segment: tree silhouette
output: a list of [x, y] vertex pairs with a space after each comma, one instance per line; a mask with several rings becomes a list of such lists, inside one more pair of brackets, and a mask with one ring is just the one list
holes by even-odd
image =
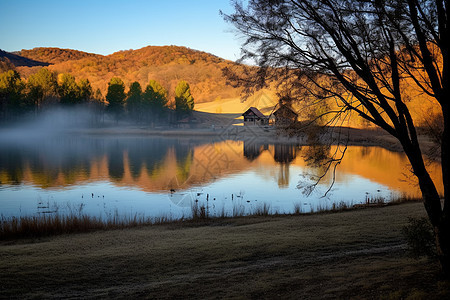
[[88, 79], [82, 79], [77, 83], [79, 90], [79, 96], [81, 100], [81, 102], [85, 102], [85, 103], [89, 102], [93, 93], [91, 85]]
[[78, 86], [73, 75], [67, 73], [63, 73], [58, 75], [58, 93], [60, 97], [60, 103], [63, 104], [76, 104], [80, 102], [80, 91]]
[[167, 107], [167, 101], [168, 103], [167, 96], [167, 92], [161, 84], [154, 80], [150, 80], [148, 85], [147, 85], [145, 93], [145, 97], [149, 99], [149, 102], [151, 102], [151, 106], [156, 110], [162, 110]]
[[131, 118], [138, 122], [140, 122], [142, 117], [142, 90], [141, 86], [138, 82], [134, 81], [130, 86], [129, 90], [127, 94], [126, 105], [128, 112]]
[[176, 111], [181, 114], [185, 114], [190, 112], [193, 110], [194, 106], [194, 99], [191, 93], [189, 84], [186, 81], [182, 80], [177, 85], [175, 91], [175, 101]]
[[38, 109], [44, 101], [48, 98], [56, 95], [58, 90], [58, 86], [56, 73], [52, 72], [46, 68], [41, 68], [38, 72], [32, 75], [28, 79], [28, 84], [30, 96], [35, 104], [36, 109]]
[[67, 73], [63, 73], [58, 75], [58, 93], [60, 97], [60, 104], [71, 105], [80, 104], [89, 102], [92, 95], [92, 88], [88, 79], [82, 79], [77, 83], [73, 75]]
[[[448, 194], [450, 190], [450, 95], [449, 69], [450, 63], [448, 1], [440, 0], [406, 0], [394, 1], [388, 0], [358, 1], [332, 0], [321, 1], [305, 0], [251, 0], [246, 7], [239, 1], [234, 1], [235, 13], [223, 17], [231, 22], [246, 39], [243, 48], [243, 59], [255, 61], [261, 68], [256, 71], [249, 70], [247, 78], [229, 69], [225, 70], [231, 81], [250, 90], [267, 85], [268, 80], [285, 80], [292, 94], [307, 101], [306, 95], [313, 103], [331, 99], [337, 102], [336, 113], [329, 124], [336, 124], [339, 119], [346, 118], [352, 113], [383, 129], [399, 141], [411, 164], [414, 174], [418, 179], [426, 210], [436, 235], [439, 259], [445, 274], [450, 275], [450, 200]], [[444, 206], [423, 160], [415, 123], [410, 110], [407, 92], [412, 86], [431, 99], [434, 106], [443, 116], [443, 129], [440, 147], [444, 189]], [[327, 161], [329, 170], [338, 164], [341, 156]]]
[[143, 103], [146, 110], [147, 117], [151, 116], [155, 118], [159, 121], [164, 114], [167, 108], [167, 92], [158, 82], [154, 80], [150, 80], [143, 95]]
[[10, 70], [1, 74], [0, 75], [0, 105], [2, 113], [4, 116], [3, 120], [12, 115], [20, 113], [24, 110], [24, 96], [23, 92], [25, 87], [25, 83], [21, 79], [20, 74], [14, 70]]
[[108, 89], [106, 97], [108, 104], [107, 108], [115, 117], [118, 122], [119, 117], [123, 111], [123, 105], [126, 98], [125, 89], [125, 84], [121, 79], [117, 77], [113, 77], [110, 81], [108, 85]]

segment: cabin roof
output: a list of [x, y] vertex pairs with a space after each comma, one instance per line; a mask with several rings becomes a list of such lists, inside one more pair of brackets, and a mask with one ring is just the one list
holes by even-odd
[[293, 116], [298, 116], [298, 115], [292, 108], [285, 104], [282, 104], [273, 114], [276, 116], [278, 114], [284, 115], [289, 114]]
[[266, 116], [260, 112], [257, 108], [253, 107], [250, 107], [247, 111], [242, 114], [243, 116], [247, 115], [251, 112], [253, 112], [257, 117], [262, 118], [266, 118]]

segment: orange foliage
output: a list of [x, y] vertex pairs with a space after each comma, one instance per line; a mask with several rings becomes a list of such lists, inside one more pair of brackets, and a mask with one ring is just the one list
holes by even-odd
[[[78, 78], [88, 78], [94, 90], [99, 89], [105, 95], [108, 81], [114, 76], [120, 77], [124, 81], [126, 86], [135, 81], [139, 82], [144, 88], [150, 80], [156, 80], [169, 91], [169, 99], [173, 99], [173, 92], [177, 83], [181, 80], [189, 82], [196, 103], [207, 102], [220, 98], [239, 97], [240, 90], [228, 86], [222, 72], [222, 68], [233, 63], [208, 53], [177, 46], [149, 46], [141, 49], [121, 51], [105, 56], [67, 49], [51, 48], [37, 48], [30, 50], [23, 50], [18, 54], [39, 61], [51, 63], [48, 68], [59, 73], [69, 73]], [[20, 67], [19, 72], [25, 77], [37, 72], [38, 68]]]
[[[22, 50], [18, 54], [27, 58], [40, 62], [50, 63], [49, 69], [61, 73], [69, 73], [78, 78], [88, 79], [94, 91], [99, 89], [105, 96], [109, 80], [113, 77], [120, 77], [127, 87], [134, 81], [139, 82], [144, 89], [150, 80], [157, 80], [169, 93], [168, 97], [169, 103], [173, 101], [175, 87], [180, 80], [188, 81], [196, 103], [212, 102], [217, 100], [235, 98], [237, 102], [242, 90], [228, 85], [221, 69], [226, 67], [231, 68], [238, 74], [243, 72], [240, 66], [208, 53], [179, 46], [149, 46], [136, 50], [121, 51], [105, 56], [68, 49], [50, 48], [35, 48], [31, 50]], [[435, 101], [418, 89], [413, 81], [405, 78], [402, 82], [402, 89], [407, 92], [403, 96], [417, 125], [422, 125], [426, 119], [433, 118], [438, 114]], [[41, 67], [36, 66], [30, 67], [21, 66], [16, 68], [25, 78], [37, 72]], [[368, 127], [367, 123], [355, 115], [343, 126], [360, 127]], [[334, 101], [330, 100], [329, 107], [334, 108]], [[277, 87], [271, 85], [269, 90], [276, 91]]]

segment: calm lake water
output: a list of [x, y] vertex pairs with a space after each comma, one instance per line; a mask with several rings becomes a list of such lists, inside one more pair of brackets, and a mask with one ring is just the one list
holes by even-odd
[[[349, 147], [344, 160], [337, 170], [335, 182], [329, 193], [324, 196], [332, 181], [331, 174], [327, 175], [309, 196], [305, 195], [302, 188], [313, 182], [312, 177], [321, 174], [322, 170], [308, 166], [303, 156], [312, 148], [293, 144], [261, 143], [254, 141], [242, 141], [187, 138], [171, 138], [136, 136], [76, 136], [70, 137], [66, 135], [47, 138], [4, 139], [0, 145], [0, 214], [6, 217], [13, 216], [44, 214], [56, 212], [66, 214], [83, 212], [90, 215], [106, 217], [117, 214], [121, 216], [170, 217], [190, 217], [192, 204], [199, 203], [208, 207], [209, 214], [215, 215], [252, 212], [266, 204], [271, 212], [288, 213], [299, 207], [303, 213], [323, 209], [329, 209], [342, 203], [349, 205], [365, 203], [368, 198], [390, 200], [401, 195], [418, 196], [419, 190], [411, 175], [405, 155], [376, 147]], [[435, 178], [442, 177], [437, 163], [429, 163]]]

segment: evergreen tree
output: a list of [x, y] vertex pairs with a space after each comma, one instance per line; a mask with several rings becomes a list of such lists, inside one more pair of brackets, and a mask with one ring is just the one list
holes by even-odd
[[149, 83], [146, 88], [144, 96], [145, 101], [149, 103], [151, 107], [154, 111], [159, 112], [166, 108], [168, 100], [167, 99], [167, 92], [158, 82], [154, 80], [150, 80]]
[[74, 76], [66, 73], [58, 74], [58, 93], [60, 97], [60, 103], [62, 104], [69, 105], [76, 104], [81, 102], [80, 89], [75, 80]]
[[139, 122], [141, 120], [142, 100], [142, 90], [141, 85], [137, 82], [133, 82], [130, 86], [129, 90], [127, 94], [126, 105], [130, 117]]
[[125, 84], [121, 79], [117, 77], [113, 77], [108, 84], [108, 89], [106, 99], [109, 102], [107, 107], [109, 111], [115, 115], [117, 122], [120, 115], [123, 111], [124, 102], [126, 98], [125, 89]]
[[97, 89], [93, 95], [93, 96], [90, 103], [90, 107], [93, 109], [94, 113], [93, 118], [93, 122], [91, 122], [95, 125], [97, 125], [103, 120], [105, 104], [102, 94], [99, 88], [97, 88]]
[[185, 81], [181, 80], [176, 87], [175, 92], [175, 101], [176, 111], [181, 114], [189, 113], [193, 110], [194, 106], [194, 99], [191, 93], [189, 84]]
[[152, 117], [159, 121], [162, 119], [165, 114], [167, 107], [167, 91], [159, 83], [154, 80], [150, 80], [143, 95], [143, 107], [147, 118]]
[[82, 79], [78, 82], [79, 94], [79, 95], [81, 102], [86, 102], [86, 103], [90, 101], [92, 94], [92, 88], [90, 83], [88, 79]]

